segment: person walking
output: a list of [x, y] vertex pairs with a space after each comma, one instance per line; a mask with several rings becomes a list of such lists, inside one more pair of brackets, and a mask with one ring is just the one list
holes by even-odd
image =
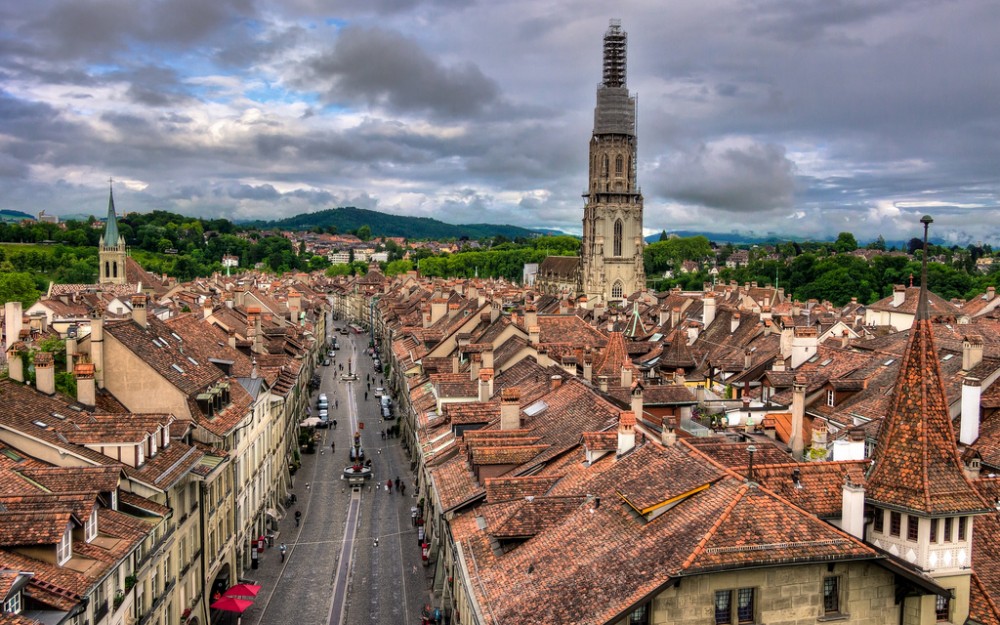
[[331, 444], [331, 453], [335, 453], [335, 441], [332, 441]]
[[300, 510], [296, 510], [295, 515], [295, 523], [296, 527], [299, 527], [301, 518], [301, 512]]
[[333, 429], [337, 429], [337, 420], [335, 419], [333, 420], [332, 421]]
[[406, 487], [405, 483], [401, 483], [399, 487], [399, 491], [401, 496], [405, 496]]
[[397, 476], [394, 481], [395, 486], [397, 490], [399, 490], [400, 484], [400, 480], [398, 476]]
[[392, 481], [391, 479], [387, 479], [386, 484], [386, 488], [387, 492], [391, 492], [392, 490]]
[[284, 562], [286, 553], [287, 551], [287, 547], [285, 543], [281, 543], [280, 547], [279, 548], [281, 560], [281, 562]]

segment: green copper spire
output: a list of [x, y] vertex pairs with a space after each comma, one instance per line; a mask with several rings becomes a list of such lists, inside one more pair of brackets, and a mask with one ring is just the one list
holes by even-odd
[[109, 189], [109, 196], [108, 213], [102, 243], [105, 247], [114, 247], [120, 245], [120, 240], [121, 236], [119, 232], [113, 198], [113, 189]]

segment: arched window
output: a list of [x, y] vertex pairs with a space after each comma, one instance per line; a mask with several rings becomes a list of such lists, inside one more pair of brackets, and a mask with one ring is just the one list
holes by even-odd
[[110, 276], [110, 264], [107, 260], [105, 263], [104, 274], [105, 278], [111, 277]]
[[616, 176], [622, 176], [624, 169], [624, 159], [620, 154], [616, 158], [616, 163], [615, 168]]
[[609, 174], [609, 157], [605, 154], [602, 160], [602, 176], [606, 178]]
[[623, 296], [623, 290], [624, 288], [622, 282], [619, 280], [614, 283], [611, 292], [611, 297], [617, 299], [621, 299]]
[[614, 227], [613, 248], [613, 255], [617, 257], [622, 255], [623, 224], [621, 218], [615, 221]]
[[116, 278], [118, 277], [118, 271], [117, 262], [112, 262], [112, 267], [113, 277]]

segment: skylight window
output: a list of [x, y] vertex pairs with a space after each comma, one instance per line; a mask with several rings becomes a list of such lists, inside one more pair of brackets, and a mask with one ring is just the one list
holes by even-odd
[[524, 409], [524, 413], [528, 416], [534, 416], [541, 413], [549, 407], [543, 400], [538, 400]]
[[54, 417], [61, 420], [65, 420], [66, 416], [54, 411], [49, 414]]
[[954, 354], [949, 353], [942, 357], [942, 361], [946, 361], [952, 359], [954, 356]]
[[895, 359], [894, 358], [890, 358], [883, 363], [884, 366], [888, 366], [893, 364], [895, 361]]
[[198, 366], [199, 366], [199, 363], [194, 359], [191, 356], [187, 356], [188, 361], [190, 361], [193, 365]]
[[171, 367], [177, 371], [182, 374], [186, 373], [185, 372], [180, 366], [176, 364], [172, 364]]
[[39, 427], [44, 429], [48, 428], [48, 424], [40, 420], [33, 420], [32, 423]]
[[182, 342], [182, 338], [177, 334], [175, 332], [171, 332], [171, 334], [178, 342]]
[[832, 358], [828, 358], [821, 362], [819, 366], [825, 367], [831, 363], [833, 359]]

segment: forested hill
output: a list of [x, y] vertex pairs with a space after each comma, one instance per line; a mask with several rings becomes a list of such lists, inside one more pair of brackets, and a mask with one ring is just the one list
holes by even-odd
[[509, 239], [537, 236], [536, 232], [523, 228], [507, 225], [479, 224], [453, 225], [431, 218], [399, 216], [353, 207], [344, 207], [297, 215], [289, 218], [273, 221], [257, 221], [247, 224], [261, 229], [310, 230], [320, 227], [326, 232], [332, 227], [341, 233], [352, 232], [367, 225], [373, 236], [405, 237], [409, 239], [459, 239], [463, 237], [474, 239], [501, 235]]

